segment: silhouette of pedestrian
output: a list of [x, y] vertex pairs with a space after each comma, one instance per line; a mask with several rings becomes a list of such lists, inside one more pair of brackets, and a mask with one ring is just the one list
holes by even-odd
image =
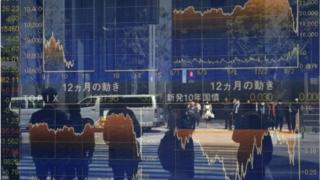
[[292, 109], [292, 116], [291, 114], [292, 121], [291, 119], [292, 123], [293, 131], [295, 131], [297, 133], [301, 126], [300, 125], [300, 107], [301, 109], [300, 104], [298, 98], [295, 98], [294, 103], [293, 102], [291, 107]]
[[177, 104], [171, 104], [167, 106], [169, 107], [168, 110], [168, 114], [169, 112], [167, 123], [168, 121], [167, 128], [170, 129], [175, 129], [176, 127], [176, 119], [180, 119], [179, 118], [181, 115], [180, 111], [185, 109], [184, 106]]
[[171, 121], [176, 122], [175, 124], [176, 126], [168, 130], [160, 142], [158, 149], [158, 156], [161, 164], [164, 169], [170, 172], [170, 180], [177, 180], [192, 179], [194, 175], [194, 148], [192, 136], [194, 129], [196, 123], [194, 119], [189, 117], [188, 108], [190, 108], [182, 104], [179, 104], [172, 106], [176, 115], [171, 117]]
[[182, 118], [184, 119], [179, 119], [180, 123], [180, 126], [183, 126], [183, 128], [190, 128], [195, 129], [197, 123], [198, 126], [201, 118], [200, 113], [200, 112], [198, 108], [196, 103], [193, 101], [191, 101], [187, 106], [187, 108], [183, 107], [184, 110], [185, 108], [185, 115], [187, 115]]
[[234, 98], [233, 103], [234, 103], [233, 105], [232, 114], [235, 126], [236, 128], [241, 122], [241, 118], [242, 120], [241, 116], [240, 107], [240, 100], [236, 98]]
[[261, 102], [261, 104], [259, 106], [259, 112], [261, 120], [264, 125], [269, 126], [268, 117], [268, 107], [266, 103], [265, 102]]
[[72, 139], [69, 144], [69, 161], [67, 169], [67, 179], [73, 179], [76, 177], [81, 180], [88, 178], [89, 165], [92, 159], [95, 145], [94, 140], [94, 134], [93, 127], [94, 123], [92, 119], [86, 118], [81, 118], [80, 107], [78, 104], [73, 104], [69, 106], [70, 127], [74, 128], [74, 134]]
[[[65, 173], [65, 165], [64, 158], [66, 152], [63, 145], [56, 141], [51, 131], [55, 131], [59, 128], [63, 128], [63, 126], [68, 124], [67, 117], [65, 113], [57, 109], [56, 104], [58, 102], [57, 97], [57, 93], [55, 89], [51, 88], [47, 88], [42, 92], [42, 96], [45, 103], [45, 106], [40, 110], [32, 114], [30, 121], [30, 135], [31, 155], [33, 159], [36, 169], [36, 174], [40, 180], [45, 180], [48, 175], [50, 170], [51, 176], [57, 179], [62, 179]], [[37, 126], [37, 124], [44, 124], [45, 126]]]
[[294, 133], [296, 130], [296, 120], [298, 119], [296, 119], [298, 112], [300, 108], [300, 106], [298, 102], [298, 101], [297, 97], [292, 104], [291, 102], [289, 105], [289, 116], [288, 118], [290, 122], [291, 128], [291, 129]]
[[123, 180], [126, 176], [129, 180], [133, 179], [136, 175], [138, 168], [138, 163], [141, 161], [139, 144], [136, 138], [139, 138], [141, 135], [141, 128], [139, 123], [133, 111], [127, 108], [120, 98], [118, 103], [113, 104], [113, 106], [109, 111], [107, 115], [107, 120], [105, 124], [103, 134], [105, 142], [109, 145], [109, 164], [113, 171], [115, 180]]
[[232, 128], [232, 104], [230, 103], [228, 98], [224, 98], [223, 110], [224, 114], [223, 116], [225, 120], [225, 129], [227, 129], [231, 130]]
[[290, 101], [286, 106], [285, 109], [286, 107], [286, 119], [288, 127], [289, 132], [292, 132], [293, 128], [293, 125], [295, 125], [293, 121], [293, 116], [292, 118], [293, 112], [292, 105]]
[[276, 128], [277, 130], [279, 126], [280, 131], [282, 131], [283, 123], [286, 116], [286, 112], [285, 108], [286, 109], [284, 104], [283, 104], [281, 100], [279, 100], [276, 106]]
[[[237, 152], [238, 168], [238, 175], [239, 179], [250, 180], [265, 179], [265, 171], [266, 167], [270, 162], [272, 158], [273, 149], [272, 140], [267, 128], [262, 121], [258, 113], [247, 113], [243, 118], [237, 129], [235, 129], [233, 133], [232, 138], [235, 142], [239, 143], [238, 154]], [[261, 153], [257, 150], [261, 150]]]
[[178, 135], [177, 131], [171, 129], [167, 131], [162, 139], [161, 139], [158, 150], [158, 156], [161, 164], [164, 169], [170, 172], [170, 180], [180, 180], [193, 179], [194, 175], [194, 147], [193, 140], [190, 133], [192, 133], [193, 129], [181, 129], [181, 134], [185, 134], [189, 137], [183, 137], [189, 139], [182, 144], [183, 139], [184, 138]]
[[268, 106], [268, 119], [270, 120], [268, 120], [270, 123], [270, 125], [271, 127], [273, 131], [276, 126], [276, 106], [275, 102], [271, 101]]

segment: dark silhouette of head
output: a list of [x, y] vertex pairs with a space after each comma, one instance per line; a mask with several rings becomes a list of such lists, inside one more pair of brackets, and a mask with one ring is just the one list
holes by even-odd
[[244, 125], [244, 129], [264, 129], [265, 127], [261, 119], [258, 114], [254, 113], [250, 113], [245, 119]]
[[80, 115], [80, 105], [78, 104], [71, 104], [67, 107], [69, 108], [69, 113], [71, 116], [74, 115]]
[[49, 87], [49, 88], [43, 90], [41, 94], [45, 103], [47, 104], [51, 104], [57, 102], [57, 91], [53, 88]]

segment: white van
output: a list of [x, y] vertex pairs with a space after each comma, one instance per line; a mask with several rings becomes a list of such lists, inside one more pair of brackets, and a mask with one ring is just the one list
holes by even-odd
[[31, 115], [35, 112], [39, 110], [44, 106], [44, 102], [41, 96], [27, 96], [23, 97], [12, 97], [9, 105], [9, 109], [14, 112], [18, 114], [19, 119], [20, 123], [19, 124], [20, 128], [22, 131], [27, 129], [29, 121], [30, 121]]
[[79, 102], [81, 109], [81, 114], [83, 118], [89, 118], [95, 121], [96, 124], [101, 119], [105, 118], [108, 112], [108, 110], [118, 103], [125, 104], [127, 108], [132, 110], [140, 123], [141, 127], [145, 129], [151, 129], [152, 127], [156, 127], [162, 125], [163, 121], [158, 117], [158, 113], [156, 99], [156, 95], [104, 95], [100, 96], [90, 96], [85, 98]]

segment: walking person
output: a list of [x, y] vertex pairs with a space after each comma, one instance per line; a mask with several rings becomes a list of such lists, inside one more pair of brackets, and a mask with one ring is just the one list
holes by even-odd
[[176, 125], [175, 116], [176, 118], [177, 114], [178, 108], [174, 107], [177, 106], [173, 104], [169, 104], [168, 107], [167, 114], [168, 112], [167, 117], [167, 128], [170, 129], [174, 129]]
[[[67, 116], [64, 112], [57, 109], [57, 91], [52, 88], [47, 88], [42, 92], [42, 96], [45, 103], [45, 106], [40, 110], [32, 114], [29, 127], [30, 131], [30, 137], [31, 155], [35, 164], [36, 172], [38, 179], [42, 180], [46, 180], [46, 179], [50, 171], [53, 177], [57, 180], [62, 179], [65, 174], [65, 166], [66, 164], [64, 160], [66, 151], [56, 139], [52, 133], [50, 133], [49, 129], [55, 130], [60, 129], [64, 126], [68, 124]], [[37, 126], [38, 123], [44, 126]]]
[[276, 125], [276, 121], [275, 123], [276, 119], [276, 106], [274, 101], [271, 101], [268, 106], [268, 118], [272, 129], [273, 131]]
[[283, 125], [284, 120], [286, 115], [286, 110], [285, 106], [282, 102], [282, 100], [279, 100], [275, 108], [276, 108], [276, 128], [277, 130], [279, 126], [279, 130], [282, 131]]
[[241, 123], [241, 119], [240, 108], [240, 100], [237, 98], [236, 98], [232, 101], [234, 102], [233, 107], [232, 113], [235, 126], [236, 127]]
[[67, 179], [73, 180], [76, 176], [78, 180], [88, 179], [88, 175], [89, 165], [91, 163], [93, 155], [95, 144], [94, 134], [93, 127], [94, 123], [92, 119], [86, 118], [81, 118], [80, 107], [77, 103], [69, 106], [70, 122], [69, 126], [73, 128], [74, 132], [73, 137], [69, 144], [69, 160], [67, 170]]
[[258, 113], [259, 113], [259, 103], [257, 102], [255, 102], [255, 112]]
[[185, 117], [188, 118], [184, 121], [188, 122], [188, 123], [187, 127], [190, 128], [195, 129], [196, 125], [199, 125], [201, 117], [200, 114], [199, 109], [194, 101], [191, 101], [187, 106], [186, 111], [187, 112], [185, 112], [187, 116]]
[[202, 111], [201, 104], [197, 101], [192, 101], [194, 102], [194, 106], [196, 107], [194, 107], [196, 111], [195, 110], [196, 114], [196, 119], [197, 125], [198, 127], [201, 120], [201, 115]]
[[293, 116], [292, 106], [291, 102], [289, 102], [286, 107], [286, 119], [288, 127], [289, 132], [292, 132], [293, 128], [293, 121], [292, 114]]
[[269, 127], [268, 119], [267, 117], [267, 113], [268, 111], [267, 106], [265, 102], [261, 102], [260, 106], [259, 107], [259, 111], [261, 122], [268, 127]]
[[203, 114], [202, 118], [207, 121], [211, 121], [209, 120], [214, 119], [215, 116], [213, 112], [212, 111], [212, 104], [209, 104], [209, 102], [206, 102], [204, 105], [203, 110]]
[[230, 103], [228, 98], [226, 98], [228, 97], [224, 98], [223, 111], [223, 113], [224, 111], [223, 116], [225, 120], [225, 129], [227, 129], [231, 130], [232, 128], [232, 104]]
[[123, 103], [121, 100], [116, 104], [114, 104], [107, 114], [107, 121], [104, 126], [103, 137], [105, 141], [109, 147], [109, 164], [112, 168], [115, 180], [123, 180], [126, 176], [128, 180], [131, 180], [135, 178], [138, 168], [138, 164], [141, 160], [140, 151], [140, 147], [138, 142], [136, 138], [139, 138], [141, 135], [141, 127], [133, 111], [127, 108], [124, 101]]
[[[268, 130], [263, 123], [259, 114], [255, 112], [247, 112], [244, 116], [241, 123], [234, 129], [232, 136], [233, 141], [239, 144], [237, 155], [238, 165], [238, 173], [236, 179], [247, 180], [256, 180], [261, 179], [261, 180], [266, 178], [266, 172], [270, 163], [272, 159], [273, 149], [272, 139]], [[259, 142], [260, 146], [259, 148], [257, 142]]]
[[169, 180], [184, 180], [193, 179], [195, 167], [194, 166], [194, 156], [195, 158], [194, 149], [194, 145], [192, 137], [192, 134], [194, 130], [188, 123], [188, 116], [185, 109], [177, 107], [176, 110], [176, 115], [173, 121], [177, 122], [175, 129], [169, 129], [161, 140], [158, 149], [158, 156], [163, 169], [169, 171], [170, 175]]
[[300, 128], [298, 127], [297, 129], [297, 124], [298, 126], [300, 125], [299, 121], [300, 119], [299, 115], [300, 109], [300, 105], [298, 99], [299, 98], [295, 98], [294, 103], [291, 104], [291, 108], [292, 110], [290, 118], [291, 118], [292, 130], [295, 132], [299, 132], [296, 130]]

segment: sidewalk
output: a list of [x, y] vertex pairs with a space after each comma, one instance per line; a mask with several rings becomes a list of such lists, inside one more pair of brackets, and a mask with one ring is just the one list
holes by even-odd
[[225, 125], [224, 123], [226, 122], [222, 119], [212, 119], [214, 120], [207, 121], [207, 122], [203, 120], [198, 124], [200, 125], [196, 127], [198, 128], [202, 128], [200, 129], [207, 128], [223, 129], [224, 129]]

